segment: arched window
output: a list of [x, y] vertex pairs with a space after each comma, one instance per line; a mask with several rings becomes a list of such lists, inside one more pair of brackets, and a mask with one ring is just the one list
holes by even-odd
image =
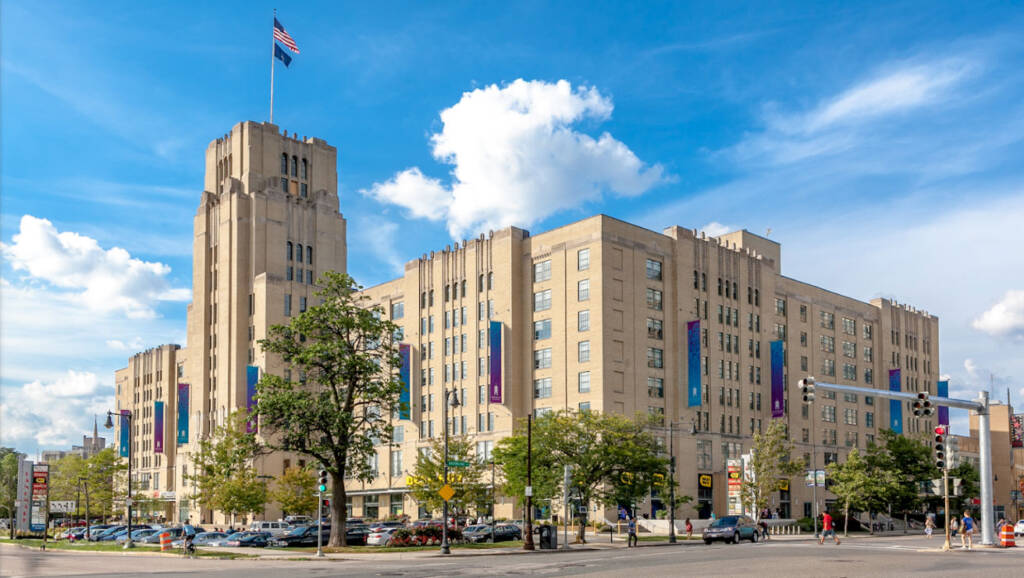
[[485, 276], [482, 274], [479, 275], [478, 289], [479, 293], [484, 291], [484, 284]]
[[696, 291], [697, 290], [699, 289], [699, 274], [697, 270], [693, 270], [693, 287]]
[[292, 262], [293, 258], [293, 243], [289, 241], [288, 243], [287, 241], [287, 260]]
[[421, 309], [426, 308], [427, 304], [427, 293], [422, 291], [421, 296], [420, 304]]
[[458, 298], [458, 293], [459, 293], [458, 289], [458, 285], [459, 284], [455, 283], [452, 286], [452, 299], [455, 300]]
[[281, 160], [281, 173], [287, 176], [288, 172], [288, 156], [286, 153], [282, 153]]
[[493, 272], [489, 272], [487, 275], [487, 286], [488, 290], [494, 289], [493, 288]]
[[295, 177], [296, 175], [297, 177], [298, 169], [298, 159], [296, 156], [292, 156], [292, 165], [291, 176]]
[[707, 278], [706, 273], [702, 272], [701, 275], [701, 287], [702, 291], [706, 292], [707, 290]]
[[449, 285], [445, 285], [444, 290], [444, 299], [447, 303], [450, 299], [450, 287]]
[[297, 251], [296, 252], [296, 259], [301, 265], [303, 254], [303, 245], [301, 244], [297, 244], [296, 247]]
[[429, 306], [433, 306], [434, 302], [434, 291], [432, 288], [429, 292]]
[[461, 281], [461, 292], [464, 298], [466, 295], [467, 287], [467, 283], [465, 279]]
[[737, 282], [733, 282], [733, 290], [732, 294], [734, 299], [739, 300], [738, 284]]
[[313, 264], [313, 251], [312, 247], [307, 245], [306, 250], [307, 263], [311, 265]]
[[301, 164], [301, 178], [303, 179], [307, 179], [308, 171], [308, 164], [307, 159], [303, 158]]

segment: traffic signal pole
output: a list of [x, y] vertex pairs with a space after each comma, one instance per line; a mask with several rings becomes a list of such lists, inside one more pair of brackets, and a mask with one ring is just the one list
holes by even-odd
[[943, 548], [944, 551], [949, 551], [951, 548], [951, 532], [950, 523], [951, 519], [950, 515], [949, 492], [948, 468], [943, 468], [943, 481], [944, 507], [945, 517], [944, 526], [945, 540]]
[[[980, 391], [978, 400], [965, 400], [942, 397], [929, 397], [934, 405], [967, 410], [976, 412], [979, 419], [979, 444], [981, 500], [981, 518], [980, 522], [982, 539], [981, 544], [987, 546], [995, 546], [994, 525], [993, 487], [991, 441], [989, 406], [989, 391]], [[840, 393], [854, 393], [888, 399], [895, 399], [914, 403], [920, 399], [917, 392], [902, 392], [818, 382], [811, 376], [805, 379], [810, 382], [812, 386], [822, 390]]]

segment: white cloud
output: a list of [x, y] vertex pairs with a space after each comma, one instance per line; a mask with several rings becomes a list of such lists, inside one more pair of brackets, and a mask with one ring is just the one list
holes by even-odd
[[425, 175], [417, 168], [406, 169], [384, 183], [376, 183], [362, 194], [407, 208], [413, 217], [446, 220], [449, 233], [456, 238], [472, 236], [473, 232], [513, 225], [527, 226], [558, 211], [577, 208], [589, 202], [599, 202], [605, 193], [620, 196], [638, 196], [666, 179], [662, 166], [645, 164], [627, 146], [606, 132], [596, 138], [575, 129], [583, 121], [598, 123], [609, 119], [613, 108], [611, 100], [592, 87], [575, 87], [563, 79], [555, 83], [519, 80], [503, 86], [492, 85], [465, 93], [457, 104], [441, 112], [442, 131], [431, 136], [432, 152], [436, 160], [452, 166], [450, 185]]
[[114, 350], [136, 352], [142, 350], [143, 344], [141, 337], [135, 337], [132, 341], [127, 343], [121, 340], [115, 339], [106, 340], [105, 342], [107, 346]]
[[716, 221], [712, 221], [700, 228], [700, 231], [705, 233], [708, 237], [717, 237], [735, 230], [732, 226], [724, 225]]
[[82, 435], [91, 430], [93, 417], [113, 407], [112, 388], [101, 386], [95, 373], [69, 371], [52, 382], [34, 381], [17, 388], [4, 388], [0, 410], [0, 443], [21, 448], [32, 445], [60, 448], [79, 441]]
[[973, 379], [977, 378], [979, 374], [979, 368], [974, 360], [970, 358], [964, 359], [964, 366], [965, 370], [969, 376]]
[[1006, 292], [1002, 299], [973, 321], [972, 326], [976, 329], [997, 337], [1015, 337], [1019, 339], [1024, 338], [1024, 290], [1011, 290]]
[[350, 223], [350, 230], [352, 234], [352, 241], [350, 249], [361, 254], [359, 259], [350, 259], [350, 268], [360, 268], [370, 264], [368, 269], [379, 273], [380, 269], [376, 265], [382, 262], [388, 266], [392, 275], [400, 275], [404, 270], [405, 259], [400, 255], [396, 246], [396, 239], [399, 233], [399, 228], [398, 224], [382, 217], [372, 215], [368, 216], [355, 217]]
[[63, 294], [91, 310], [104, 313], [121, 312], [131, 318], [148, 318], [156, 316], [153, 307], [158, 301], [184, 301], [190, 298], [190, 290], [171, 288], [166, 278], [170, 271], [169, 266], [156, 262], [147, 262], [133, 258], [126, 250], [116, 247], [104, 251], [94, 239], [72, 232], [58, 232], [50, 221], [24, 214], [20, 223], [20, 231], [12, 237], [12, 244], [2, 244], [3, 253], [15, 271], [24, 271], [33, 279], [44, 281], [54, 287], [69, 291]]

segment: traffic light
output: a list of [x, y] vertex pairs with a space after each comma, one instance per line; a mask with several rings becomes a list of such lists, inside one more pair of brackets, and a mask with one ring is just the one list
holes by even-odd
[[929, 398], [929, 392], [925, 391], [917, 392], [917, 399], [912, 403], [913, 412], [916, 417], [930, 416], [934, 414], [934, 407]]
[[319, 475], [318, 492], [327, 492], [328, 473], [324, 468], [319, 471]]
[[938, 469], [946, 469], [946, 456], [945, 439], [948, 433], [947, 426], [937, 426], [934, 430], [935, 434], [934, 443], [935, 464]]
[[323, 506], [325, 509], [329, 509], [330, 507], [330, 499], [323, 499], [322, 502], [323, 502]]
[[812, 403], [814, 399], [815, 385], [815, 381], [813, 377], [806, 377], [808, 378], [801, 379], [798, 384], [802, 393], [802, 399], [804, 403]]

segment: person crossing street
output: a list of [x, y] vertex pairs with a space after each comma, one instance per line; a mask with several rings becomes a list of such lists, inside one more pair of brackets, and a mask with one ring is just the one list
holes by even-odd
[[831, 536], [837, 546], [841, 543], [836, 534], [833, 525], [833, 517], [827, 512], [822, 512], [822, 526], [823, 530], [821, 535], [819, 538], [819, 545], [822, 545], [827, 537]]

